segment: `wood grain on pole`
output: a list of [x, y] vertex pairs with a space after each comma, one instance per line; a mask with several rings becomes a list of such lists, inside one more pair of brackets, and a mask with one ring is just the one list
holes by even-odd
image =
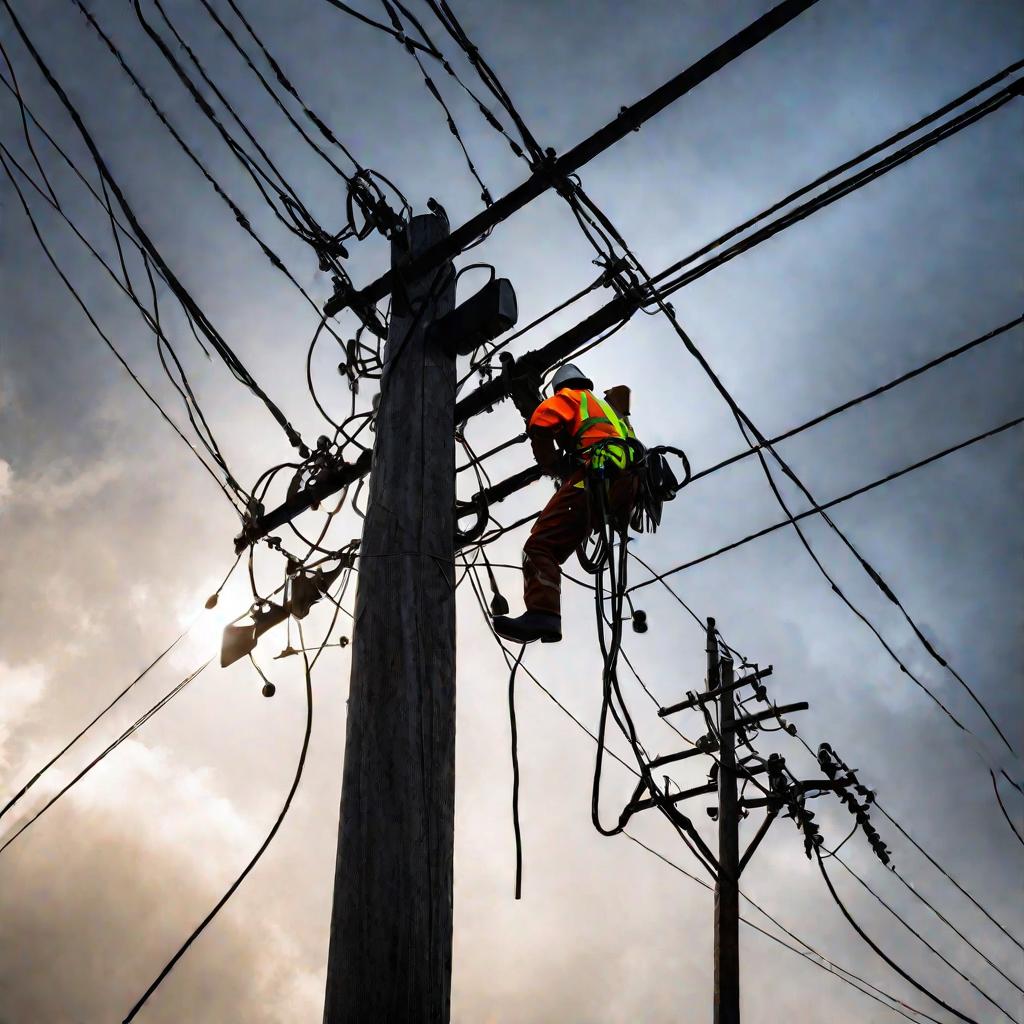
[[[455, 286], [450, 262], [410, 280], [395, 291], [378, 414], [368, 508], [360, 549], [338, 848], [323, 1024], [447, 1024], [449, 1016], [452, 937], [455, 724], [455, 618], [453, 537], [455, 361], [425, 339], [427, 324], [453, 308]], [[437, 215], [414, 216], [403, 241], [392, 243], [392, 265], [397, 278], [407, 262], [448, 235], [448, 224]]]

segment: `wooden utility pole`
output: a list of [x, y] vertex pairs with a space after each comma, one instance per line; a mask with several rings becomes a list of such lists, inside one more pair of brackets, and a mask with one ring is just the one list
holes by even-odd
[[718, 776], [718, 860], [719, 868], [715, 891], [714, 946], [714, 1024], [740, 1024], [740, 979], [738, 937], [739, 919], [739, 825], [735, 746], [735, 691], [733, 687], [733, 665], [731, 660], [720, 658], [714, 618], [707, 618], [707, 660], [709, 692], [718, 689], [720, 746]]
[[447, 1024], [449, 1018], [452, 936], [455, 737], [454, 438], [455, 361], [426, 333], [431, 323], [451, 310], [456, 289], [450, 261], [407, 279], [402, 268], [449, 235], [446, 219], [433, 214], [413, 217], [406, 230], [392, 242], [392, 274], [403, 284], [395, 289], [378, 412], [367, 515], [360, 548], [339, 836], [323, 1024]]

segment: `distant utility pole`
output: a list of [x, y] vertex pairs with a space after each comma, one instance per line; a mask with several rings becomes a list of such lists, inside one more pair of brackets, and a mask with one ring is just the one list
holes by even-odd
[[740, 1024], [740, 979], [738, 935], [739, 917], [738, 869], [739, 859], [739, 813], [737, 791], [735, 743], [735, 692], [733, 688], [733, 662], [720, 658], [714, 618], [707, 619], [708, 694], [718, 691], [720, 745], [718, 775], [719, 808], [718, 813], [718, 875], [715, 888], [714, 939], [714, 1024]]
[[[763, 680], [774, 672], [771, 666], [753, 670], [735, 680], [730, 656], [722, 653], [714, 618], [706, 619], [707, 686], [704, 692], [688, 691], [684, 701], [659, 709], [660, 718], [686, 711], [701, 710], [712, 727], [689, 749], [657, 758], [648, 765], [651, 769], [700, 755], [717, 756], [710, 774], [711, 784], [649, 798], [638, 789], [620, 820], [625, 821], [634, 813], [657, 805], [671, 812], [677, 824], [682, 825], [696, 842], [691, 822], [678, 810], [685, 801], [717, 790], [718, 805], [707, 810], [718, 823], [718, 855], [702, 846], [715, 877], [714, 932], [714, 1024], [740, 1024], [739, 878], [778, 815], [785, 807], [804, 835], [805, 851], [810, 858], [812, 849], [820, 844], [818, 829], [805, 805], [806, 798], [828, 792], [840, 792], [858, 784], [854, 775], [828, 750], [828, 757], [819, 754], [819, 763], [829, 778], [799, 781], [788, 771], [784, 757], [774, 753], [764, 759], [750, 747], [751, 755], [737, 759], [737, 742], [749, 745], [751, 738], [766, 721], [794, 736], [795, 728], [782, 716], [809, 709], [805, 701], [779, 706], [769, 702]], [[766, 812], [755, 835], [740, 855], [739, 818], [755, 808]], [[736, 694], [748, 687], [752, 689], [740, 702], [742, 709], [755, 700], [768, 706], [752, 713], [737, 708]], [[737, 784], [753, 783], [760, 796], [740, 797]], [[717, 723], [710, 717], [717, 704]], [[856, 807], [857, 814], [866, 814], [864, 807]]]
[[448, 236], [448, 223], [442, 215], [413, 216], [406, 230], [392, 241], [392, 274], [403, 283], [396, 289], [386, 347], [367, 513], [360, 549], [339, 835], [323, 1024], [448, 1024], [452, 942], [455, 737], [454, 440], [455, 359], [427, 336], [431, 324], [454, 307], [455, 281], [450, 260], [413, 278], [402, 275], [405, 264]]

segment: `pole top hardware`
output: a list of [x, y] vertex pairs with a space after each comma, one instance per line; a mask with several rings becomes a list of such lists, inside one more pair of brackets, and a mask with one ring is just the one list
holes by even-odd
[[483, 286], [477, 293], [431, 324], [428, 334], [428, 341], [439, 346], [450, 356], [469, 355], [479, 346], [495, 339], [515, 325], [519, 317], [515, 290], [507, 278], [495, 278]]

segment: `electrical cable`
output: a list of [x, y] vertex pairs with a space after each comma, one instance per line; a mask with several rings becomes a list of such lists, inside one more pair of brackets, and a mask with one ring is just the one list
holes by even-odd
[[[978, 442], [1020, 425], [1024, 420], [1023, 415], [943, 450], [821, 504], [820, 509], [827, 510], [879, 487]], [[655, 575], [654, 578], [630, 585], [629, 591], [634, 592], [698, 564], [703, 563], [755, 540], [819, 513], [816, 507], [795, 514], [791, 519], [780, 521], [712, 551]]]
[[460, 148], [470, 173], [481, 190], [480, 198], [487, 207], [493, 204], [492, 194], [480, 174], [472, 159], [452, 113], [437, 86], [426, 69], [421, 58], [415, 48], [409, 45], [409, 38], [405, 33], [404, 28], [393, 5], [386, 0], [381, 0], [394, 27], [399, 34], [396, 38], [404, 37], [404, 44], [415, 61], [422, 75], [427, 90], [443, 110], [448, 128]]
[[918, 931], [914, 928], [862, 878], [851, 869], [842, 858], [836, 856], [838, 848], [830, 854], [865, 890], [916, 938], [973, 989], [1011, 1021], [1015, 1024], [1019, 1024], [1016, 1018], [987, 993], [971, 978], [953, 963], [939, 950], [934, 946]]
[[[311, 734], [313, 711], [312, 676], [312, 665], [306, 653], [300, 620], [298, 628], [303, 649], [302, 654], [305, 670], [306, 716], [304, 733], [295, 772], [281, 810], [267, 835], [258, 849], [220, 899], [192, 932], [137, 1001], [124, 1019], [123, 1024], [129, 1024], [182, 957], [229, 900], [258, 862], [277, 834], [288, 812], [302, 777]], [[329, 631], [325, 636], [321, 649], [330, 637]]]
[[325, 0], [328, 4], [367, 25], [377, 29], [393, 37], [403, 44], [407, 44], [432, 56], [439, 57], [440, 55], [427, 46], [396, 31], [385, 24], [374, 20], [339, 0]]
[[308, 106], [272, 54], [255, 31], [234, 0], [228, 0], [229, 6], [263, 54], [279, 83], [300, 105], [305, 115], [325, 139], [340, 150], [359, 172], [365, 170], [357, 159], [335, 135], [325, 122]]
[[197, 678], [212, 661], [212, 657], [179, 682], [84, 767], [37, 811], [23, 823], [0, 844], [0, 855], [6, 849], [74, 786], [89, 773], [123, 742], [141, 728], [154, 715]]
[[[1024, 316], [1019, 316], [966, 343], [956, 347], [877, 387], [845, 401], [818, 415], [769, 439], [767, 444], [774, 445], [791, 438], [839, 414], [878, 396], [928, 371], [1018, 327], [1024, 322]], [[743, 460], [761, 450], [762, 445], [756, 444], [711, 466], [693, 473], [690, 479], [691, 483]]]
[[1019, 842], [1024, 846], [1024, 840], [1011, 819], [1004, 804], [999, 790], [995, 773], [990, 768], [989, 773], [991, 778], [993, 789], [1000, 809], [1008, 825]]
[[[42, 239], [42, 233], [18, 184], [12, 179], [12, 184], [48, 259], [102, 338], [135, 382], [194, 453], [206, 471], [210, 473], [237, 512], [241, 513], [236, 497], [244, 503], [248, 497], [235, 480], [190, 385], [180, 360], [160, 324], [155, 285], [145, 251], [141, 252], [153, 296], [154, 312], [150, 312], [143, 304], [132, 287], [126, 269], [123, 282], [110, 265], [89, 241], [67, 214], [31, 177], [1, 141], [0, 152], [8, 178], [12, 177], [8, 161], [46, 203], [50, 205], [96, 261], [102, 266], [121, 291], [130, 299], [157, 340], [157, 350], [165, 373], [182, 400], [188, 418], [200, 442], [218, 467], [224, 472], [226, 480], [222, 481], [133, 373], [85, 306], [84, 301], [71, 285]], [[171, 356], [181, 380], [176, 380], [164, 356], [165, 348]], [[119, 226], [111, 215], [116, 239]], [[123, 267], [123, 253], [120, 258]]]
[[[259, 70], [248, 53], [207, 0], [200, 0], [203, 8], [260, 83], [284, 116], [306, 142], [332, 170], [348, 183], [352, 177], [339, 167], [334, 161], [305, 130], [288, 109], [265, 77]], [[326, 129], [326, 137], [342, 150], [358, 171], [363, 169], [360, 164], [301, 99], [280, 70], [279, 66], [259, 39], [233, 0], [228, 0], [230, 7], [260, 48], [277, 75], [279, 81], [286, 88], [322, 132]]]
[[[127, 374], [164, 420], [191, 451], [225, 496], [236, 512], [241, 512], [236, 499], [226, 487], [224, 482], [207, 462], [149, 389], [138, 376], [91, 312], [81, 295], [69, 279], [46, 243], [31, 208], [8, 163], [9, 151], [0, 143], [0, 162], [19, 199], [34, 235], [48, 261], [76, 302], [93, 328]], [[229, 487], [235, 482], [221, 459], [220, 463], [227, 473]], [[237, 484], [232, 489], [238, 493]]]
[[1024, 61], [1017, 61], [929, 114], [826, 172], [807, 184], [785, 196], [757, 214], [667, 268], [655, 277], [656, 281], [667, 277], [712, 251], [756, 224], [811, 192], [815, 189], [933, 123], [1023, 68]]
[[911, 844], [914, 848], [989, 920], [1001, 933], [1024, 952], [1024, 945], [1002, 924], [941, 865], [916, 841], [898, 821], [889, 814], [881, 803], [876, 798], [873, 805]]
[[[164, 40], [144, 16], [140, 0], [132, 0], [136, 16], [146, 33], [156, 45], [199, 109], [215, 128], [229, 149], [239, 161], [278, 220], [292, 233], [314, 246], [328, 237], [265, 150], [207, 72], [194, 51], [180, 34], [159, 0], [151, 1], [178, 45], [184, 52], [204, 83], [252, 145], [269, 169], [269, 175], [232, 135]], [[264, 190], [261, 179], [275, 194], [289, 216], [284, 216]]]
[[123, 689], [55, 754], [33, 774], [29, 780], [10, 798], [0, 811], [0, 819], [17, 804], [49, 769], [59, 760], [102, 718], [124, 697], [184, 639], [194, 622], [181, 633], [162, 651]]
[[815, 848], [818, 865], [830, 894], [845, 918], [864, 942], [886, 963], [907, 982], [938, 1005], [968, 1024], [979, 1024], [975, 1019], [967, 1016], [947, 1003], [915, 979], [883, 952], [856, 922], [840, 899], [829, 876], [819, 851]]
[[[807, 949], [813, 952], [812, 956], [756, 924], [741, 914], [739, 920], [759, 934], [763, 935], [833, 976], [906, 1019], [913, 1021], [905, 1009], [935, 1024], [943, 1023], [921, 1010], [916, 1009], [832, 961], [784, 928], [782, 929]], [[623, 835], [667, 865], [712, 893], [714, 888], [701, 878], [693, 875], [658, 851], [648, 846], [626, 830]], [[781, 928], [777, 921], [760, 908], [753, 904], [757, 909]], [[885, 998], [899, 1005], [890, 1005]], [[812, 957], [818, 956], [821, 962]]]
[[111, 190], [132, 230], [155, 264], [177, 298], [190, 313], [208, 341], [229, 367], [236, 378], [261, 400], [285, 432], [292, 444], [301, 450], [305, 448], [298, 434], [278, 408], [260, 387], [173, 273], [140, 224], [116, 180], [111, 173], [78, 111], [38, 51], [16, 15], [9, 0], [0, 0], [23, 44], [55, 95], [70, 117], [83, 141], [87, 147], [99, 173]]
[[[202, 175], [222, 202], [228, 207], [238, 224], [259, 247], [261, 251], [275, 269], [284, 274], [289, 281], [319, 313], [319, 307], [294, 277], [281, 259], [255, 231], [249, 219], [216, 179], [174, 126], [131, 67], [124, 56], [101, 26], [93, 13], [79, 0], [74, 0], [75, 4], [107, 48], [130, 81], [181, 150]], [[285, 220], [270, 200], [239, 147], [238, 151], [232, 150], [253, 178], [261, 195], [284, 225], [292, 232], [296, 231], [295, 225]], [[307, 241], [311, 240], [300, 232], [301, 237]]]
[[522, 644], [509, 676], [508, 699], [510, 723], [510, 741], [512, 773], [512, 815], [515, 843], [515, 900], [521, 900], [523, 866], [522, 839], [519, 812], [519, 800], [520, 774], [518, 754], [518, 737], [515, 702], [515, 677], [526, 649], [526, 644]]

